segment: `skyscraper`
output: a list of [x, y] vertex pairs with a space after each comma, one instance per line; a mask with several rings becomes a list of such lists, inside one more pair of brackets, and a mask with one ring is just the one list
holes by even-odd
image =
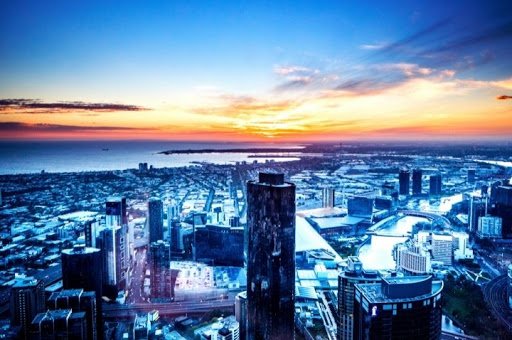
[[399, 194], [402, 195], [409, 195], [410, 193], [410, 174], [409, 170], [405, 169], [403, 169], [399, 171]]
[[338, 310], [339, 314], [338, 333], [338, 338], [342, 340], [349, 340], [353, 339], [354, 311], [355, 284], [364, 283], [373, 283], [380, 282], [381, 278], [376, 271], [365, 271], [358, 257], [350, 256], [348, 259], [348, 266], [338, 277]]
[[102, 262], [102, 255], [100, 249], [81, 246], [76, 246], [71, 249], [65, 249], [61, 251], [63, 287], [65, 289], [83, 289], [87, 291], [94, 291], [99, 302], [102, 296], [103, 273]]
[[99, 225], [98, 221], [94, 218], [90, 218], [84, 222], [84, 227], [85, 243], [86, 247], [96, 247], [96, 242], [97, 232]]
[[163, 206], [162, 201], [158, 198], [153, 197], [149, 199], [148, 203], [147, 226], [148, 224], [149, 237], [148, 239], [150, 244], [159, 240], [163, 240]]
[[95, 340], [96, 339], [102, 338], [101, 333], [102, 328], [100, 319], [101, 313], [98, 309], [101, 300], [97, 305], [96, 293], [93, 291], [85, 291], [82, 289], [66, 289], [59, 292], [52, 293], [47, 302], [47, 306], [50, 310], [67, 309], [72, 309], [73, 312], [86, 312], [86, 317], [87, 339]]
[[60, 339], [89, 339], [87, 332], [87, 321], [85, 312], [76, 312], [71, 309], [59, 309], [57, 310], [50, 310], [36, 315], [30, 325], [30, 339], [37, 340]]
[[441, 302], [441, 294], [443, 287], [443, 281], [433, 281], [431, 276], [413, 276], [415, 277], [389, 278], [383, 278], [381, 283], [363, 284], [356, 284], [354, 308], [354, 339], [441, 339], [441, 319], [442, 315]]
[[117, 226], [122, 226], [128, 224], [127, 216], [126, 201], [125, 197], [114, 196], [108, 198], [106, 202], [106, 224], [108, 227]]
[[429, 185], [430, 183], [429, 189], [430, 195], [441, 195], [442, 191], [442, 178], [440, 174], [434, 174], [436, 175], [431, 175], [429, 179]]
[[10, 297], [11, 326], [20, 326], [21, 328], [20, 339], [29, 339], [29, 328], [33, 318], [35, 317], [37, 313], [44, 311], [45, 305], [44, 285], [43, 282], [32, 277], [25, 277], [21, 278], [16, 278], [14, 284], [11, 288]]
[[327, 187], [322, 189], [322, 206], [325, 208], [330, 208], [334, 207], [335, 203], [335, 192], [333, 188], [327, 188]]
[[247, 280], [248, 330], [247, 339], [279, 339], [284, 337], [289, 339], [294, 337], [294, 303], [295, 281], [295, 185], [290, 183], [284, 183], [284, 174], [259, 173], [259, 181], [248, 181], [247, 186], [247, 206], [248, 212], [247, 223], [248, 241]]
[[422, 170], [420, 169], [414, 169], [412, 173], [412, 191], [413, 195], [420, 195], [422, 192]]
[[170, 260], [170, 243], [160, 240], [150, 244], [150, 264], [151, 268], [150, 272], [151, 288], [151, 296], [154, 298], [172, 298]]
[[122, 264], [125, 263], [125, 243], [126, 235], [122, 235], [122, 228], [119, 226], [114, 226], [112, 227], [107, 227], [100, 231], [100, 235], [97, 240], [102, 252], [103, 284], [104, 295], [112, 297], [116, 296], [118, 291], [125, 288], [126, 284], [126, 271]]

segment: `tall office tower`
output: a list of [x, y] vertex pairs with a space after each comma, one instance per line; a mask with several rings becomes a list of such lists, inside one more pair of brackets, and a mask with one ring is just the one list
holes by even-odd
[[469, 203], [468, 220], [468, 230], [471, 232], [475, 232], [478, 227], [478, 222], [479, 218], [486, 215], [487, 205], [485, 200], [471, 195]]
[[284, 337], [288, 339], [294, 339], [294, 304], [295, 282], [295, 184], [285, 183], [283, 174], [259, 173], [259, 181], [248, 181], [247, 186], [247, 230], [248, 252], [247, 267], [248, 339], [280, 339]]
[[154, 298], [172, 298], [171, 283], [170, 256], [170, 247], [169, 243], [162, 240], [160, 240], [150, 244], [150, 253], [149, 251], [151, 271], [150, 269], [151, 291], [151, 296]]
[[148, 239], [150, 244], [159, 240], [163, 240], [163, 206], [162, 201], [158, 198], [153, 197], [149, 199], [148, 204], [147, 224], [148, 224], [149, 237]]
[[149, 333], [151, 326], [151, 322], [150, 322], [148, 314], [136, 314], [135, 316], [133, 330], [133, 339], [136, 340], [148, 339]]
[[87, 291], [95, 291], [99, 304], [103, 293], [102, 289], [103, 279], [102, 254], [100, 249], [81, 246], [76, 246], [71, 249], [64, 249], [61, 253], [62, 269], [63, 289], [83, 289]]
[[10, 292], [10, 303], [11, 325], [14, 326], [20, 326], [21, 328], [20, 338], [25, 339], [29, 339], [29, 328], [32, 320], [36, 315], [38, 313], [44, 311], [45, 305], [45, 287], [43, 282], [32, 277], [25, 277], [21, 278], [16, 278]]
[[87, 219], [84, 223], [84, 227], [85, 243], [86, 247], [90, 247], [95, 248], [96, 246], [97, 230], [98, 232], [99, 225], [98, 221], [94, 218], [89, 218], [91, 219]]
[[512, 185], [502, 185], [497, 187], [493, 190], [494, 192], [494, 203], [491, 211], [492, 215], [500, 217], [502, 220], [502, 238], [512, 238]]
[[357, 256], [348, 256], [348, 266], [338, 277], [338, 311], [339, 315], [338, 322], [338, 339], [345, 340], [349, 340], [353, 339], [354, 311], [355, 284], [362, 283], [373, 283], [380, 282], [381, 278], [376, 271], [368, 271], [364, 270], [361, 262]]
[[431, 234], [431, 248], [433, 260], [442, 262], [445, 266], [451, 266], [453, 261], [452, 262], [453, 256], [453, 235], [435, 234]]
[[30, 339], [37, 340], [62, 339], [89, 339], [87, 333], [87, 321], [85, 312], [75, 312], [70, 309], [59, 309], [57, 310], [50, 310], [36, 315], [30, 325]]
[[96, 339], [102, 338], [101, 333], [102, 328], [100, 319], [101, 313], [97, 307], [96, 293], [93, 291], [85, 291], [82, 289], [68, 289], [52, 293], [47, 302], [47, 308], [51, 310], [66, 309], [72, 309], [73, 312], [86, 312], [87, 339], [95, 340]]
[[169, 237], [170, 241], [171, 249], [174, 252], [182, 252], [184, 248], [183, 241], [183, 237], [182, 232], [181, 223], [179, 220], [176, 220], [172, 221], [169, 233]]
[[334, 207], [335, 203], [335, 192], [333, 188], [323, 188], [322, 191], [322, 206], [325, 208], [330, 208]]
[[422, 192], [422, 170], [420, 169], [414, 169], [412, 173], [412, 191], [413, 195], [420, 195]]
[[[179, 211], [178, 205], [173, 203], [167, 207], [167, 222], [169, 238], [171, 237], [171, 227], [173, 222], [177, 220], [179, 220]], [[170, 238], [169, 241], [172, 245]]]
[[108, 198], [106, 202], [106, 223], [107, 227], [128, 225], [126, 203], [126, 198], [124, 197], [113, 196]]
[[97, 241], [102, 253], [103, 283], [103, 294], [112, 298], [116, 296], [118, 291], [126, 287], [126, 272], [123, 266], [125, 254], [125, 242], [126, 236], [122, 232], [122, 227], [118, 226], [111, 227], [107, 227], [102, 230], [101, 231]]
[[113, 197], [109, 197], [106, 202], [106, 224], [107, 228], [115, 228], [116, 226], [120, 226], [121, 230], [120, 232], [122, 236], [119, 241], [120, 241], [119, 248], [123, 249], [124, 254], [117, 253], [120, 256], [116, 257], [120, 260], [121, 271], [125, 273], [128, 272], [130, 255], [130, 250], [128, 242], [128, 222], [126, 198], [124, 197], [115, 196]]
[[474, 183], [476, 179], [476, 169], [472, 168], [471, 168], [467, 170], [467, 182], [470, 183]]
[[442, 315], [441, 300], [441, 294], [443, 287], [443, 281], [433, 281], [431, 276], [413, 276], [415, 277], [389, 278], [383, 278], [381, 283], [365, 284], [357, 284], [354, 305], [354, 339], [418, 339], [433, 340], [441, 338], [441, 319]]
[[429, 189], [430, 195], [441, 195], [442, 191], [442, 178], [440, 174], [434, 174], [436, 175], [431, 175], [429, 179], [430, 183], [430, 185]]
[[239, 324], [240, 328], [240, 340], [246, 340], [248, 318], [247, 317], [247, 292], [243, 291], [238, 294], [235, 298], [235, 316], [236, 320]]
[[405, 169], [403, 169], [399, 171], [399, 194], [402, 195], [409, 195], [410, 193], [410, 171]]

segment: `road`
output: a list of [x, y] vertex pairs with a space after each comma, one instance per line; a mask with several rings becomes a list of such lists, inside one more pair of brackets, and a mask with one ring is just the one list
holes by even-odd
[[132, 269], [130, 286], [128, 292], [127, 303], [141, 303], [145, 302], [145, 298], [143, 293], [144, 279], [146, 264], [147, 253], [146, 248], [138, 248], [136, 252], [134, 257]]
[[483, 287], [483, 291], [486, 302], [489, 306], [493, 314], [504, 327], [506, 329], [512, 334], [512, 314], [507, 302], [507, 283], [508, 285], [507, 275], [502, 275], [492, 280]]

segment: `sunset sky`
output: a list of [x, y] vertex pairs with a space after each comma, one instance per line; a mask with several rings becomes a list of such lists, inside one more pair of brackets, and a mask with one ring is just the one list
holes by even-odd
[[37, 1], [3, 1], [0, 12], [0, 139], [148, 139], [254, 141], [395, 140], [451, 140], [512, 139], [512, 1], [375, 1], [369, 6], [360, 1], [152, 1], [150, 6], [140, 1]]

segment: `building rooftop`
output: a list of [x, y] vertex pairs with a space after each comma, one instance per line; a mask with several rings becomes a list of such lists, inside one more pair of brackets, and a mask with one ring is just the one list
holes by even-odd
[[432, 276], [413, 276], [409, 277], [401, 277], [383, 278], [382, 283], [362, 284], [357, 284], [356, 289], [371, 303], [382, 303], [405, 302], [420, 301], [437, 295], [443, 290], [443, 281], [432, 281]]
[[75, 245], [73, 248], [65, 249], [62, 250], [62, 253], [67, 255], [80, 254], [88, 254], [100, 252], [100, 249], [90, 247], [86, 247], [82, 245]]
[[16, 278], [14, 283], [12, 287], [15, 288], [21, 288], [36, 287], [39, 282], [40, 281], [33, 277], [24, 277], [20, 278]]

